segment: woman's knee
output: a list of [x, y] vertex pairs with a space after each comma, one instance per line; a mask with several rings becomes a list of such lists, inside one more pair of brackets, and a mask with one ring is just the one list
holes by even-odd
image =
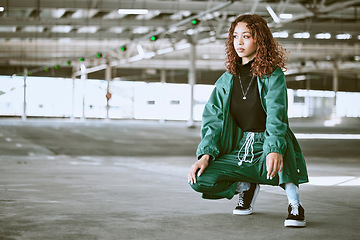
[[190, 186], [193, 187], [191, 188], [197, 192], [202, 192], [202, 188], [203, 189], [201, 185], [197, 182], [198, 183], [196, 183], [191, 184], [190, 182]]
[[190, 184], [190, 185], [193, 189], [194, 190], [201, 193], [208, 192], [214, 187], [215, 183], [216, 182], [201, 181], [204, 179], [200, 177], [201, 178], [198, 178], [196, 183]]

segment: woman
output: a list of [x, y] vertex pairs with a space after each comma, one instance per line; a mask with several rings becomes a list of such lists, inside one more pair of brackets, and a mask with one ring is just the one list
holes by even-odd
[[227, 71], [219, 78], [211, 95], [204, 109], [200, 143], [197, 150], [198, 161], [193, 164], [188, 174], [188, 180], [194, 190], [203, 193], [203, 198], [209, 199], [232, 198], [235, 194], [239, 194], [239, 201], [232, 214], [247, 215], [253, 213], [253, 206], [261, 184], [280, 186], [285, 189], [289, 201], [288, 210], [288, 216], [284, 223], [287, 227], [305, 227], [306, 223], [303, 208], [300, 201], [298, 191], [298, 184], [308, 182], [306, 164], [299, 145], [293, 133], [289, 128], [287, 112], [287, 90], [284, 74], [282, 70], [285, 66], [286, 52], [273, 37], [266, 21], [261, 16], [254, 14], [246, 14], [238, 17], [232, 22], [226, 44], [226, 63]]

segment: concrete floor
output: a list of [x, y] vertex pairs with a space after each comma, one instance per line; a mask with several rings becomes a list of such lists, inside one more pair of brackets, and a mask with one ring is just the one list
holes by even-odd
[[[187, 184], [187, 171], [195, 160], [194, 153], [199, 140], [199, 128], [189, 129], [184, 122], [167, 122], [163, 124], [149, 121], [100, 121], [96, 120], [80, 121], [32, 119], [25, 122], [18, 119], [0, 119], [0, 239], [72, 239], [76, 240], [105, 239], [152, 239], [157, 240], [164, 239], [267, 239], [317, 239], [360, 239], [360, 139], [299, 139], [307, 161], [311, 183], [301, 185], [300, 192], [302, 201], [306, 211], [307, 227], [302, 229], [284, 228], [283, 222], [287, 214], [287, 200], [283, 190], [278, 187], [262, 186], [255, 207], [255, 213], [249, 216], [233, 216], [232, 211], [238, 199], [210, 201], [201, 199], [200, 194], [193, 191]], [[319, 120], [291, 120], [291, 125], [295, 133], [328, 133], [332, 135], [342, 133], [360, 134], [360, 119], [353, 119], [333, 128], [324, 128]]]

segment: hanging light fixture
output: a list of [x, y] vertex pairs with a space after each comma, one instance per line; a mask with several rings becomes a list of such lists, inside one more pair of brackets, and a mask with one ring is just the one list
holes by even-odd
[[149, 11], [146, 9], [119, 9], [118, 12], [120, 14], [147, 14]]

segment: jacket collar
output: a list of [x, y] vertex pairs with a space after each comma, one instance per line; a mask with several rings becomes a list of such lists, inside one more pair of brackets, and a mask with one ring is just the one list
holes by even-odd
[[225, 72], [219, 79], [215, 84], [218, 88], [219, 87], [223, 88], [226, 93], [229, 93], [233, 84], [234, 76], [228, 72]]

